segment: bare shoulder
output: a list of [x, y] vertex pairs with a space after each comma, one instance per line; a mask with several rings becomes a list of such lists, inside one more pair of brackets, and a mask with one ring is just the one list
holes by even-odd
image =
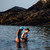
[[19, 31], [16, 32], [19, 33]]

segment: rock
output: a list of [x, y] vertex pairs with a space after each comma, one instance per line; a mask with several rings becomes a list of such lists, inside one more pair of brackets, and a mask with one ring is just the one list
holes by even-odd
[[50, 25], [47, 23], [50, 23], [50, 1], [48, 0], [41, 0], [39, 1], [35, 4], [29, 8], [27, 9], [19, 7], [14, 7], [4, 12], [0, 12], [0, 24], [5, 25]]

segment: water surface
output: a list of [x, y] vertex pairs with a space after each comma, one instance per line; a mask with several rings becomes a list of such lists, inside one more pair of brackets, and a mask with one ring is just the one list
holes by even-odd
[[24, 26], [24, 28], [30, 28], [30, 32], [28, 34], [28, 40], [30, 41], [23, 43], [19, 43], [19, 44], [15, 42], [16, 37], [16, 33], [20, 26], [4, 26], [0, 25], [0, 50], [50, 50], [50, 28], [49, 27], [45, 27], [31, 26]]

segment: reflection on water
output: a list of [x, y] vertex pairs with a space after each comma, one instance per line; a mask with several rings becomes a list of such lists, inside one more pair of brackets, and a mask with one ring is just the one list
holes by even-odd
[[31, 26], [24, 26], [24, 28], [30, 28], [31, 31], [28, 33], [28, 42], [22, 43], [23, 42], [18, 43], [17, 44], [15, 40], [16, 38], [16, 33], [20, 26], [15, 27], [17, 26], [0, 26], [0, 50], [50, 50], [50, 27], [45, 27]]
[[21, 48], [21, 43], [19, 42], [20, 43], [16, 43], [16, 47], [19, 48]]
[[24, 48], [24, 50], [28, 50], [28, 45], [27, 44], [29, 43], [25, 42], [26, 43], [22, 42], [18, 42], [20, 43], [16, 43], [16, 45], [17, 49], [15, 50], [20, 50], [18, 49], [23, 50], [20, 48]]

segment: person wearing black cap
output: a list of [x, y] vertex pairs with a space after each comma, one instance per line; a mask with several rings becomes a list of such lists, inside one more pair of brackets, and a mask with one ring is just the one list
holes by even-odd
[[24, 32], [21, 37], [21, 41], [24, 42], [28, 41], [28, 32], [30, 31], [28, 27], [26, 30], [25, 28], [25, 32]]

